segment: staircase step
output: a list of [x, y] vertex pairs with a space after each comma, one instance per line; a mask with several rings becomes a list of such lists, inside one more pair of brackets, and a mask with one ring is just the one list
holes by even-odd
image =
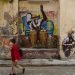
[[[58, 58], [59, 56], [59, 49], [41, 49], [43, 48], [39, 49], [33, 49], [29, 48], [31, 49], [26, 48], [22, 48], [23, 52], [23, 59], [27, 59], [25, 58], [30, 59], [40, 59], [38, 58], [43, 59]], [[10, 59], [10, 57], [6, 55], [9, 55], [5, 53], [5, 55], [4, 53], [1, 57], [0, 55], [0, 59], [7, 58], [5, 59]], [[4, 56], [3, 57], [3, 55], [4, 55]]]

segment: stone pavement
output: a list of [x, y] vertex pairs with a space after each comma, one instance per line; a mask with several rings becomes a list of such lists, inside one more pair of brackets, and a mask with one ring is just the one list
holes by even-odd
[[[75, 75], [75, 66], [47, 66], [43, 67], [45, 66], [39, 67], [35, 67], [37, 66], [33, 67], [26, 67], [25, 66], [26, 70], [25, 74], [22, 74], [21, 71], [22, 70], [15, 70], [17, 71], [17, 75], [71, 75]], [[9, 74], [11, 71], [11, 67], [0, 67], [0, 75], [9, 75]]]
[[[43, 66], [53, 66], [51, 65], [56, 66], [56, 65], [59, 66], [67, 65], [71, 66], [75, 65], [75, 59], [65, 59], [61, 60], [55, 59], [23, 59], [18, 63], [25, 66], [27, 65], [32, 66], [40, 66], [38, 65]], [[11, 60], [0, 60], [0, 66], [11, 66]]]

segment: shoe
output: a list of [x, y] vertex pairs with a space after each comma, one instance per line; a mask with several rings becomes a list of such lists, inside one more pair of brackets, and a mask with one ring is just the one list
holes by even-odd
[[24, 67], [22, 71], [24, 75], [25, 72], [25, 68]]

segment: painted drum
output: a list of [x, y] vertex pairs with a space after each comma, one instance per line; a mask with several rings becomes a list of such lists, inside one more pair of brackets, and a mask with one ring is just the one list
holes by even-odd
[[30, 39], [32, 47], [34, 47], [36, 43], [36, 37], [37, 39], [36, 35], [36, 31], [35, 30], [31, 30], [30, 33]]
[[47, 40], [47, 32], [45, 30], [41, 30], [39, 35], [40, 39], [41, 46], [44, 47], [46, 46]]

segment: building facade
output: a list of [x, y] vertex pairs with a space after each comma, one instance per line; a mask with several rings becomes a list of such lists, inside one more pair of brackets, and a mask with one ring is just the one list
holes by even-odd
[[[13, 37], [17, 39], [17, 38], [19, 39], [19, 43], [18, 43], [23, 50], [28, 52], [27, 54], [29, 53], [33, 55], [32, 58], [47, 58], [53, 57], [53, 58], [58, 56], [58, 54], [61, 58], [65, 58], [66, 57], [63, 51], [62, 47], [62, 43], [65, 37], [70, 30], [75, 29], [75, 19], [74, 14], [75, 10], [75, 1], [73, 0], [41, 0], [14, 0], [13, 3], [4, 3], [0, 2], [1, 5], [0, 10], [0, 40], [1, 53], [0, 53], [2, 56], [4, 52], [7, 53], [8, 56], [6, 57], [9, 57], [9, 50], [6, 48], [8, 44], [9, 39]], [[31, 58], [31, 57], [27, 55], [28, 58]], [[74, 55], [73, 56], [74, 58]]]

